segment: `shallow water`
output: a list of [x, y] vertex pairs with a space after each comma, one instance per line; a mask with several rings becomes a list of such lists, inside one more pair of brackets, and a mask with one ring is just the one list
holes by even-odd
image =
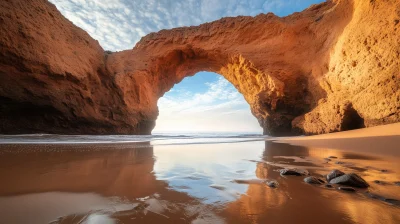
[[[136, 143], [136, 147], [142, 145], [147, 146], [150, 141], [152, 146], [157, 145], [171, 145], [194, 144], [221, 143], [237, 142], [258, 141], [267, 139], [268, 136], [253, 132], [244, 133], [230, 132], [194, 132], [190, 133], [170, 132], [162, 132], [151, 135], [68, 135], [46, 134], [33, 134], [11, 135], [0, 135], [0, 144], [98, 144], [121, 143]], [[144, 144], [137, 144], [139, 143], [146, 143]]]
[[[308, 148], [262, 141], [194, 144], [158, 144], [144, 143], [94, 144], [4, 144], [0, 145], [0, 223], [212, 223], [400, 223], [400, 209], [396, 204], [368, 197], [368, 191], [386, 198], [400, 199], [400, 186], [395, 185], [395, 181], [400, 181], [400, 165], [397, 158], [386, 158], [375, 155], [330, 149]], [[345, 172], [355, 172], [364, 178], [371, 186], [366, 190], [358, 189], [354, 194], [319, 186], [310, 185], [303, 182], [304, 177], [290, 176], [281, 176], [279, 170], [286, 167], [306, 168], [312, 175], [323, 176], [336, 167]], [[270, 188], [264, 182], [268, 180], [276, 180], [280, 185], [276, 188]], [[329, 161], [325, 160], [329, 155], [338, 157]], [[373, 180], [380, 180], [385, 184], [376, 184]]]

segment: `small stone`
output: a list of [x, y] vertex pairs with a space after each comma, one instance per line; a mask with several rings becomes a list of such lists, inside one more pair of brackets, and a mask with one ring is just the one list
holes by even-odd
[[333, 188], [334, 187], [330, 184], [326, 184], [325, 187], [329, 188]]
[[266, 182], [267, 186], [272, 187], [270, 188], [275, 188], [279, 186], [279, 183], [277, 181], [273, 180], [269, 181]]
[[378, 180], [374, 180], [374, 183], [381, 185], [386, 185], [387, 183], [383, 181]]
[[364, 193], [364, 194], [370, 198], [374, 199], [383, 200], [384, 198], [383, 197], [376, 194], [372, 193], [368, 191]]
[[213, 185], [209, 185], [209, 187], [219, 190], [226, 190], [226, 187], [225, 187], [221, 185], [211, 184]]
[[298, 169], [289, 169], [285, 168], [287, 169], [281, 169], [280, 172], [281, 175], [288, 175], [303, 176], [307, 175], [310, 173], [306, 170]]
[[384, 173], [388, 172], [388, 170], [386, 169], [381, 169], [383, 170], [379, 170]]
[[367, 169], [359, 167], [353, 166], [349, 166], [348, 168], [355, 170], [359, 172], [363, 172], [367, 171]]
[[335, 156], [330, 156], [327, 158], [332, 159], [337, 159], [337, 157]]
[[354, 188], [350, 187], [341, 186], [337, 189], [345, 191], [354, 192], [356, 191]]
[[304, 178], [304, 182], [311, 184], [315, 184], [319, 185], [325, 183], [325, 181], [319, 178], [312, 176]]
[[337, 162], [334, 163], [336, 164], [340, 164], [338, 165], [342, 164], [346, 164], [345, 163], [341, 161], [337, 161]]
[[396, 184], [394, 185], [400, 186], [400, 181], [397, 181], [393, 183]]
[[367, 192], [364, 194], [368, 197], [373, 198], [371, 199], [376, 199], [384, 202], [389, 203], [393, 205], [400, 206], [400, 200], [391, 198], [387, 198], [377, 194], [369, 192]]
[[355, 187], [361, 188], [365, 188], [369, 187], [369, 184], [362, 178], [356, 174], [355, 173], [352, 173], [348, 174], [342, 175], [333, 179], [329, 181], [329, 183], [334, 184], [340, 184]]
[[345, 173], [339, 170], [335, 169], [333, 170], [328, 174], [327, 173], [326, 179], [327, 177], [328, 182], [333, 179], [340, 176], [344, 175]]
[[142, 203], [139, 204], [133, 208], [134, 210], [138, 211], [142, 211], [146, 209], [149, 205]]
[[384, 201], [393, 205], [400, 206], [400, 200], [389, 198], [385, 198]]

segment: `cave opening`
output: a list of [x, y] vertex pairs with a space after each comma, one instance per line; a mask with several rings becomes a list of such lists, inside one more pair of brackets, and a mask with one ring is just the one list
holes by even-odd
[[193, 76], [187, 77], [180, 82], [176, 84], [158, 100], [158, 106], [159, 114], [156, 121], [156, 125], [151, 134], [166, 133], [211, 133], [215, 132], [234, 133], [249, 133], [262, 134], [263, 131], [257, 120], [251, 112], [249, 104], [245, 100], [243, 95], [227, 80], [222, 76], [216, 73], [203, 71], [197, 73]]
[[354, 109], [351, 104], [347, 106], [349, 107], [347, 108], [346, 108], [341, 126], [341, 131], [353, 130], [356, 129], [365, 128], [364, 120], [357, 111], [357, 110]]

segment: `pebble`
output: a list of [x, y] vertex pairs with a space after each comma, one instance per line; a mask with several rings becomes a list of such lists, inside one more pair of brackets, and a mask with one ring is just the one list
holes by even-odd
[[350, 187], [341, 186], [337, 189], [345, 191], [354, 192], [356, 191], [354, 188]]
[[330, 156], [327, 158], [332, 159], [337, 159], [337, 157], [335, 156]]
[[304, 178], [304, 182], [311, 184], [315, 184], [319, 185], [325, 183], [325, 181], [319, 178], [312, 176]]
[[289, 175], [300, 176], [304, 176], [308, 175], [308, 171], [307, 170], [297, 169], [284, 169], [280, 170], [281, 175]]
[[383, 181], [379, 180], [374, 180], [374, 183], [381, 185], [386, 185], [387, 183]]
[[309, 174], [310, 173], [306, 170], [298, 169], [291, 169], [285, 168], [287, 169], [281, 169], [280, 172], [281, 175], [290, 175], [301, 176], [305, 176]]
[[266, 182], [267, 186], [272, 187], [270, 188], [275, 188], [279, 186], [279, 183], [277, 181], [273, 180], [269, 181]]
[[209, 187], [219, 190], [226, 190], [226, 187], [225, 187], [221, 185], [211, 184], [213, 185], [209, 185]]
[[391, 198], [387, 198], [377, 194], [369, 192], [366, 192], [365, 194], [366, 196], [371, 198], [374, 199], [380, 200], [387, 203], [397, 206], [400, 206], [400, 200]]

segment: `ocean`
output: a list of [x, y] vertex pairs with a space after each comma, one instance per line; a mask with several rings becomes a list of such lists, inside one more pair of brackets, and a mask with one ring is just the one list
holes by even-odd
[[243, 142], [252, 141], [261, 141], [266, 140], [269, 136], [257, 133], [247, 132], [242, 133], [236, 132], [194, 132], [190, 133], [166, 132], [161, 133], [155, 133], [152, 135], [68, 135], [46, 134], [33, 134], [11, 135], [0, 135], [0, 144], [93, 144], [116, 143], [151, 143], [151, 145], [168, 145], [191, 144], [223, 143]]

